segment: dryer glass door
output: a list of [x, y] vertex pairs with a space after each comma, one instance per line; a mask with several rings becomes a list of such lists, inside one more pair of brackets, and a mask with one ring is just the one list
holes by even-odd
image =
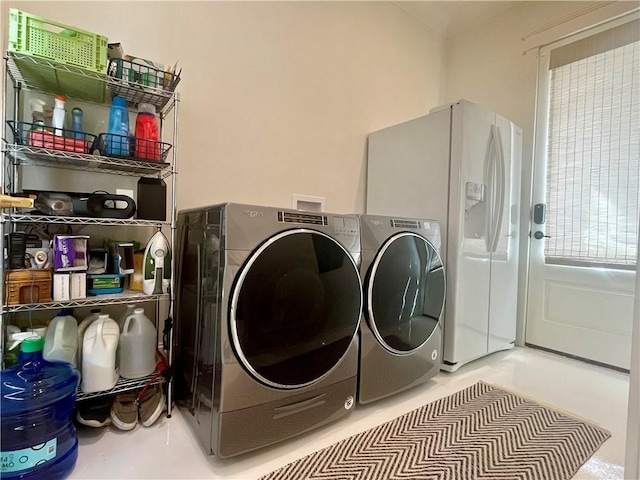
[[367, 298], [367, 319], [374, 334], [380, 343], [392, 353], [409, 353], [423, 345], [429, 338], [437, 326], [443, 309], [445, 296], [445, 281], [443, 265], [440, 257], [434, 246], [422, 236], [405, 232], [391, 237], [382, 245], [375, 258], [368, 273], [366, 286]]
[[325, 376], [344, 356], [358, 329], [362, 302], [362, 295], [358, 270], [350, 254], [337, 241], [325, 234], [307, 229], [295, 229], [283, 232], [271, 238], [251, 254], [239, 273], [231, 295], [230, 325], [235, 352], [243, 365], [254, 377], [266, 384], [280, 388], [294, 388], [310, 384]]

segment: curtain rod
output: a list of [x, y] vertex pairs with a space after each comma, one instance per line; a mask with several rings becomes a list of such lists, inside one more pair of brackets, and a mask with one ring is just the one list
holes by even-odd
[[535, 30], [525, 34], [521, 38], [522, 41], [557, 26], [603, 7], [615, 3], [614, 1], [608, 1], [604, 2], [597, 2], [592, 5], [583, 8], [575, 11], [563, 17], [557, 19], [542, 26]]
[[[631, 10], [593, 24], [580, 29], [574, 32], [569, 33], [558, 38], [552, 41], [542, 44], [536, 45], [527, 49], [523, 51], [522, 56], [526, 55], [530, 52], [534, 51], [538, 51], [542, 48], [572, 36], [606, 23], [611, 22], [623, 17], [632, 15], [640, 12], [640, 6]], [[616, 3], [614, 2], [607, 2], [607, 4]], [[577, 15], [571, 18], [576, 18], [580, 15]], [[538, 30], [538, 33], [542, 31], [543, 30]], [[525, 37], [522, 37], [524, 41]]]

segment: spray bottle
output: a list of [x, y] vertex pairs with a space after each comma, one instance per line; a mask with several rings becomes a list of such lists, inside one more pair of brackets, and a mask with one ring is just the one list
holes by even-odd
[[42, 129], [45, 124], [44, 109], [46, 102], [40, 99], [34, 98], [30, 99], [30, 104], [32, 116], [32, 125], [31, 130]]

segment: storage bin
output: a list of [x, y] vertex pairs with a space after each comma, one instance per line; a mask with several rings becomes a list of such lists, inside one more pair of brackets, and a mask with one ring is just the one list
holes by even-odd
[[11, 8], [9, 12], [9, 34], [8, 49], [13, 52], [43, 58], [54, 62], [77, 67], [97, 73], [106, 73], [108, 66], [107, 52], [108, 48], [108, 39], [104, 36], [82, 30]]
[[44, 127], [27, 122], [19, 122], [8, 120], [7, 122], [13, 133], [15, 143], [20, 145], [59, 150], [76, 153], [86, 154], [90, 153], [96, 141], [96, 136], [88, 133], [75, 131], [67, 129], [62, 129], [62, 135], [54, 135], [50, 127]]

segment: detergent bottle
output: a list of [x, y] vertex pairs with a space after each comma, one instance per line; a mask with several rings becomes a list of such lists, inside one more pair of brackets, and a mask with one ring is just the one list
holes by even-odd
[[155, 114], [155, 108], [152, 104], [144, 103], [140, 103], [136, 120], [135, 139], [135, 157], [137, 158], [156, 161], [160, 160], [159, 128]]
[[113, 96], [112, 105], [110, 109], [109, 118], [108, 133], [106, 136], [106, 155], [126, 156], [130, 155], [129, 142], [129, 117], [125, 99], [118, 96]]

